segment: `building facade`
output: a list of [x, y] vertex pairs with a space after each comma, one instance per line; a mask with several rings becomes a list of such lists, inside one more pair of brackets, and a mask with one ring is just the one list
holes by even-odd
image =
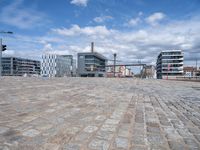
[[42, 56], [41, 71], [41, 75], [45, 77], [57, 77], [70, 76], [74, 76], [72, 75], [76, 73], [73, 72], [73, 56], [71, 55], [63, 55], [49, 54], [45, 54], [43, 55]]
[[155, 66], [151, 65], [146, 65], [142, 68], [141, 73], [141, 77], [144, 78], [149, 79], [156, 78], [156, 71]]
[[176, 77], [184, 76], [183, 75], [183, 66], [184, 56], [182, 50], [165, 50], [167, 51], [163, 51], [158, 55], [157, 60], [157, 64], [156, 68], [157, 78], [160, 79], [176, 79]]
[[2, 75], [5, 76], [15, 76], [32, 75], [40, 75], [40, 61], [28, 59], [23, 58], [11, 57], [3, 57], [2, 60]]
[[[115, 66], [115, 77], [123, 78], [124, 77], [132, 77], [133, 75], [130, 68], [128, 68], [125, 66]], [[107, 67], [106, 72], [106, 76], [109, 77], [114, 77], [114, 66], [110, 66], [112, 67]]]
[[78, 53], [78, 66], [77, 70], [78, 76], [83, 77], [104, 77], [106, 72], [106, 68], [107, 60], [104, 56], [96, 52], [88, 52], [84, 53]]
[[196, 67], [192, 67], [188, 66], [183, 68], [184, 73], [184, 77], [197, 77], [199, 72], [200, 72], [200, 70]]

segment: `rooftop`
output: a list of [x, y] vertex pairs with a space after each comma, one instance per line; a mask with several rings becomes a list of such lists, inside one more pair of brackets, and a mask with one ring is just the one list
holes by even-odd
[[103, 59], [107, 60], [107, 58], [101, 54], [97, 52], [82, 52], [77, 54], [79, 55], [77, 56], [82, 55], [94, 55]]

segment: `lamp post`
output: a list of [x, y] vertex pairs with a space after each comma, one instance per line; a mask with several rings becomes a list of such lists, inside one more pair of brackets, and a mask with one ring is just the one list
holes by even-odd
[[[2, 42], [2, 38], [0, 38], [0, 78], [2, 75], [2, 51], [4, 50]], [[12, 34], [14, 33], [10, 31], [4, 32], [6, 31], [0, 31], [0, 33], [7, 34]], [[5, 45], [5, 47], [6, 47], [6, 46]], [[5, 48], [5, 50], [6, 50], [6, 49]]]
[[114, 58], [114, 66], [113, 64], [114, 68], [113, 67], [114, 70], [113, 75], [115, 79], [116, 67], [115, 69], [116, 65], [116, 58], [117, 54], [115, 53], [113, 54]]

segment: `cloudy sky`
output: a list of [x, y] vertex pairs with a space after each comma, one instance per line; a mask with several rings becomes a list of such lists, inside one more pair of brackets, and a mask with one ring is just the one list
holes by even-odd
[[90, 42], [95, 41], [95, 50], [105, 55], [108, 59], [112, 59], [113, 53], [117, 53], [118, 59], [123, 63], [136, 62], [140, 60], [147, 63], [155, 63], [157, 55], [161, 50], [172, 49], [183, 49], [185, 57], [185, 65], [195, 65], [195, 60], [200, 58], [200, 0], [56, 0], [0, 0], [0, 31], [13, 31], [14, 35], [6, 35], [0, 34], [4, 43], [8, 45], [8, 49], [3, 55], [10, 55], [29, 58], [40, 59], [42, 54], [46, 51], [54, 51], [59, 54], [72, 54], [76, 57], [77, 52], [84, 52], [90, 50]]

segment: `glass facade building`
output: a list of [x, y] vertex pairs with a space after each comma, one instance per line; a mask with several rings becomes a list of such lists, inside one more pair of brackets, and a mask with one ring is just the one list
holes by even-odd
[[101, 77], [105, 76], [107, 60], [104, 56], [96, 52], [88, 52], [86, 53], [78, 53], [78, 76], [83, 77]]
[[72, 76], [76, 74], [77, 73], [72, 71], [74, 71], [73, 57], [72, 55], [64, 55], [48, 54], [44, 54], [42, 57], [41, 71], [41, 75], [43, 76], [50, 77], [59, 77], [68, 76]]
[[26, 74], [29, 75], [34, 75], [32, 74], [40, 75], [40, 61], [28, 59], [23, 58], [11, 57], [3, 57], [2, 60], [2, 75], [5, 76], [22, 76]]

